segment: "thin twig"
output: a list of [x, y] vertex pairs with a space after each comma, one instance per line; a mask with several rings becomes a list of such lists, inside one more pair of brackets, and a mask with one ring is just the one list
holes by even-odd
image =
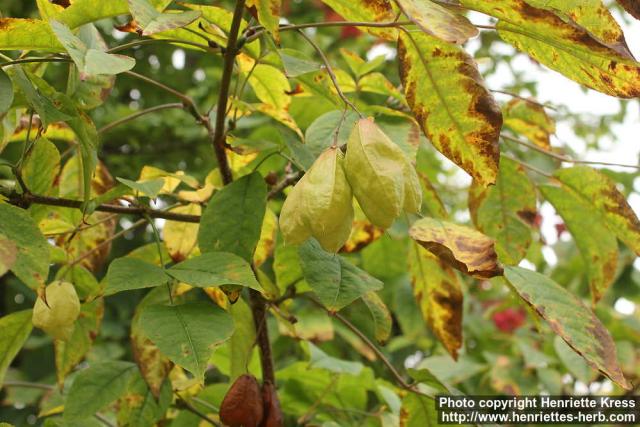
[[[404, 25], [413, 25], [413, 23], [409, 21], [377, 22], [362, 22], [340, 21], [334, 21], [330, 22], [320, 22], [299, 24], [291, 25], [293, 24], [282, 25], [279, 27], [279, 31], [286, 31], [303, 29], [308, 28], [337, 27], [353, 26], [354, 27], [362, 27], [383, 28], [398, 27]], [[258, 31], [257, 30], [262, 26], [248, 28], [247, 31], [257, 31], [255, 33], [245, 39], [247, 44], [260, 37], [268, 31], [264, 29]]]
[[498, 93], [513, 97], [521, 100], [531, 104], [557, 111], [556, 107], [545, 103], [541, 103], [537, 101], [531, 99], [511, 92], [500, 90], [490, 89], [491, 92]]
[[95, 222], [91, 224], [86, 225], [77, 227], [72, 230], [53, 233], [43, 233], [45, 237], [54, 237], [73, 233], [77, 233], [82, 232], [95, 227], [111, 220], [117, 218], [118, 214], [113, 214], [105, 217], [100, 220]]
[[311, 45], [321, 58], [324, 64], [326, 70], [335, 88], [338, 95], [345, 104], [358, 114], [362, 119], [363, 115], [357, 108], [345, 95], [340, 87], [338, 83], [337, 78], [326, 56], [320, 47], [308, 36], [302, 31], [298, 29], [298, 33]]
[[507, 154], [502, 154], [504, 157], [516, 162], [523, 166], [523, 167], [548, 178], [552, 178], [554, 177], [550, 174], [544, 171], [518, 159]]
[[272, 199], [287, 187], [296, 182], [297, 182], [302, 174], [299, 170], [298, 172], [288, 174], [279, 182], [275, 184], [268, 194], [268, 199]]
[[[105, 203], [97, 206], [94, 210], [97, 211], [123, 214], [140, 215], [147, 215], [153, 218], [160, 218], [180, 222], [198, 223], [201, 217], [197, 215], [182, 214], [151, 209], [141, 206], [126, 206], [109, 204]], [[1, 190], [0, 193], [7, 197], [8, 202], [17, 206], [25, 207], [31, 204], [37, 204], [82, 209], [83, 205], [83, 201], [33, 194], [29, 193], [21, 194], [14, 192], [3, 193]]]
[[232, 172], [227, 159], [225, 148], [226, 136], [225, 125], [226, 113], [233, 68], [238, 51], [237, 42], [243, 15], [245, 0], [237, 0], [228, 37], [227, 47], [225, 51], [223, 69], [220, 85], [218, 100], [216, 107], [216, 115], [215, 128], [210, 130], [210, 137], [224, 184], [230, 183], [233, 179]]
[[32, 63], [55, 62], [64, 62], [66, 63], [71, 62], [71, 59], [58, 57], [54, 57], [52, 58], [23, 58], [5, 62], [0, 63], [0, 68], [7, 66], [20, 64], [27, 63]]
[[160, 43], [179, 44], [191, 46], [199, 48], [210, 52], [217, 53], [221, 51], [219, 48], [213, 48], [206, 45], [190, 41], [175, 39], [143, 39], [141, 40], [136, 40], [122, 45], [116, 46], [112, 48], [107, 50], [107, 53], [114, 53], [118, 52], [134, 47], [149, 44]]
[[179, 401], [178, 407], [183, 408], [196, 415], [202, 419], [208, 422], [214, 426], [219, 427], [222, 425], [209, 417], [209, 416], [193, 406], [185, 399], [177, 393], [173, 393], [178, 397]]
[[118, 232], [101, 242], [96, 246], [81, 255], [66, 265], [68, 269], [69, 268], [74, 266], [109, 244], [118, 238], [140, 226], [145, 224], [147, 221], [146, 217], [134, 223], [129, 227]]
[[28, 388], [46, 390], [54, 390], [56, 387], [52, 385], [40, 383], [31, 382], [23, 381], [6, 381], [2, 384], [2, 388], [7, 387], [13, 387]]
[[178, 108], [182, 109], [185, 106], [181, 103], [167, 103], [147, 108], [136, 112], [108, 124], [99, 129], [97, 133], [104, 133], [110, 130], [115, 127], [133, 120], [144, 115], [152, 113], [158, 111], [166, 109]]
[[640, 169], [640, 165], [619, 164], [611, 162], [595, 161], [573, 159], [564, 155], [548, 151], [533, 144], [518, 139], [507, 135], [500, 135], [504, 140], [511, 141], [534, 150], [553, 158], [564, 162], [578, 164], [586, 164], [610, 166], [629, 168]]
[[329, 316], [333, 317], [338, 320], [361, 339], [376, 355], [388, 369], [400, 387], [413, 392], [418, 392], [415, 387], [407, 383], [388, 359], [368, 337], [347, 319], [339, 313], [330, 311], [314, 298], [308, 297], [306, 298], [317, 306], [325, 310]]

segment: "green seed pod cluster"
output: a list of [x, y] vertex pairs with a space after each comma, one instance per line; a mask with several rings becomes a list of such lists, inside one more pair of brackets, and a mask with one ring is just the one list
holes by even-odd
[[403, 211], [414, 213], [419, 212], [422, 201], [422, 191], [416, 171], [403, 151], [395, 144], [370, 119], [361, 119], [355, 127], [348, 140], [346, 157], [337, 147], [332, 147], [321, 154], [308, 171], [292, 190], [284, 203], [280, 217], [280, 227], [286, 242], [290, 244], [299, 244], [311, 237], [317, 239], [323, 248], [330, 252], [337, 252], [349, 238], [354, 215], [352, 196], [355, 196], [364, 213], [373, 225], [387, 229]]
[[336, 147], [331, 147], [322, 153], [307, 172], [290, 192], [283, 206], [280, 217], [280, 227], [286, 242], [290, 244], [298, 244], [304, 242], [310, 237], [316, 238], [324, 249], [330, 252], [337, 252], [344, 244], [349, 236], [354, 214], [352, 202], [352, 192], [343, 167], [344, 157], [341, 151]]
[[46, 303], [42, 298], [37, 298], [33, 311], [32, 319], [33, 325], [43, 330], [55, 338], [66, 341], [70, 338], [74, 328], [74, 323], [80, 312], [80, 302], [74, 287], [71, 283], [60, 281], [55, 281], [46, 287], [45, 292]]
[[422, 199], [422, 193], [419, 180], [416, 172], [410, 161], [401, 149], [388, 138], [386, 134], [370, 119], [360, 119], [348, 139], [345, 166], [347, 177], [356, 198], [366, 216], [374, 225], [384, 228], [389, 228], [402, 212], [415, 213], [420, 210]]

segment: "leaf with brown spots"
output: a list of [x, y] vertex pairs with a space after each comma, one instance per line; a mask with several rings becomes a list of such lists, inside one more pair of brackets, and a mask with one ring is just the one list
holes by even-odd
[[273, 36], [277, 43], [280, 43], [279, 29], [280, 11], [282, 3], [282, 0], [250, 0], [246, 2], [246, 6], [249, 7], [253, 6], [257, 9], [258, 20]]
[[478, 278], [489, 278], [502, 274], [502, 267], [498, 264], [497, 255], [495, 251], [495, 242], [490, 238], [474, 229], [448, 222], [426, 217], [415, 222], [409, 230], [410, 237], [449, 265], [465, 273]]
[[[390, 0], [321, 0], [344, 18], [345, 21], [366, 22], [391, 22], [395, 20], [396, 16]], [[361, 29], [373, 35], [378, 36], [386, 40], [396, 41], [398, 32], [396, 28], [384, 28], [362, 27]]]
[[554, 332], [564, 339], [569, 346], [587, 361], [589, 365], [598, 370], [614, 382], [626, 389], [630, 389], [631, 385], [624, 377], [617, 360], [615, 343], [607, 330], [591, 310], [582, 303], [578, 298], [549, 278], [536, 272], [518, 267], [505, 267], [505, 277], [517, 292], [549, 325]]
[[453, 358], [457, 360], [458, 352], [462, 345], [462, 330], [463, 296], [458, 278], [454, 270], [449, 266], [429, 252], [418, 245], [412, 242], [409, 259], [409, 268], [414, 295], [424, 319], [438, 339]]
[[546, 150], [550, 150], [550, 136], [555, 133], [555, 121], [548, 115], [543, 107], [528, 100], [517, 99], [513, 99], [503, 108], [504, 125], [515, 133], [524, 136], [537, 146]]
[[568, 23], [576, 24], [589, 32], [595, 39], [625, 55], [630, 55], [622, 29], [605, 5], [602, 0], [524, 0], [530, 5], [534, 7], [551, 11]]
[[601, 223], [605, 225], [638, 256], [640, 256], [640, 221], [622, 193], [618, 190], [614, 181], [604, 174], [588, 166], [575, 166], [575, 167], [560, 169], [554, 174], [557, 179], [574, 192], [584, 201], [588, 202], [591, 206], [590, 211], [593, 215], [598, 215]]
[[[174, 262], [179, 262], [185, 260], [195, 247], [197, 243], [197, 239], [199, 224], [174, 221], [167, 221], [163, 229], [163, 239], [168, 252]], [[179, 206], [170, 210], [171, 212], [184, 214], [197, 215], [201, 215], [201, 206], [192, 202], [191, 204]]]
[[637, 19], [640, 19], [640, 3], [636, 0], [617, 0], [618, 3], [630, 14]]
[[531, 222], [536, 213], [536, 198], [535, 187], [526, 174], [522, 166], [509, 158], [502, 157], [500, 163], [498, 178], [494, 186], [484, 188], [474, 182], [469, 190], [469, 210], [475, 226], [482, 232], [496, 240], [496, 251], [500, 260], [508, 265], [515, 265], [523, 259], [531, 243]]
[[426, 33], [447, 42], [461, 44], [465, 42], [469, 39], [478, 35], [478, 30], [475, 26], [471, 24], [467, 18], [452, 11], [447, 8], [429, 0], [398, 0], [397, 3], [407, 17]]
[[540, 185], [539, 189], [544, 197], [551, 203], [562, 218], [566, 226], [573, 237], [584, 261], [584, 269], [587, 274], [593, 302], [598, 302], [604, 293], [614, 281], [618, 259], [618, 245], [614, 234], [608, 229], [600, 216], [595, 212], [592, 204], [582, 198], [568, 187], [562, 186]]
[[612, 96], [623, 98], [635, 98], [640, 96], [640, 66], [630, 55], [612, 48], [595, 38], [586, 30], [572, 23], [565, 22], [553, 12], [531, 6], [523, 0], [497, 0], [490, 2], [479, 0], [461, 0], [462, 6], [485, 13], [499, 19], [497, 26], [500, 37], [520, 50], [527, 53], [535, 60], [577, 82], [590, 88]]
[[398, 48], [401, 78], [404, 86], [406, 99], [425, 134], [436, 148], [483, 185], [494, 184], [496, 177], [499, 159], [498, 139], [502, 123], [502, 116], [499, 108], [492, 96], [487, 90], [472, 58], [459, 47], [442, 41], [426, 34], [414, 32], [408, 33], [402, 32], [399, 39]]

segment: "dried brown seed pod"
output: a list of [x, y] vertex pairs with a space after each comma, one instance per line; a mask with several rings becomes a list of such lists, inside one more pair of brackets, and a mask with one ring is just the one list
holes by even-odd
[[262, 394], [258, 383], [255, 377], [248, 374], [244, 374], [237, 378], [225, 396], [222, 402], [219, 413], [221, 421], [226, 425], [232, 427], [258, 427], [262, 423], [264, 412]]

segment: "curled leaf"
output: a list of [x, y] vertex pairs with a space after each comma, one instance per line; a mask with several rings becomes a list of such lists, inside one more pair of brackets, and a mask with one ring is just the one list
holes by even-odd
[[468, 227], [432, 218], [422, 218], [414, 223], [409, 232], [411, 238], [448, 264], [465, 273], [478, 278], [489, 278], [502, 274], [502, 268], [498, 263], [494, 240], [478, 231]]

